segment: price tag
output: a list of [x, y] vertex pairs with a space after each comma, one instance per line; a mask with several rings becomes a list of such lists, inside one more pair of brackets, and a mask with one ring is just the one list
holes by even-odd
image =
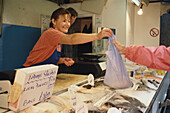
[[88, 108], [86, 104], [85, 103], [77, 102], [78, 103], [76, 107], [76, 113], [88, 113]]
[[88, 77], [88, 84], [91, 84], [89, 85], [94, 86], [94, 76], [91, 74], [89, 74]]
[[68, 88], [69, 95], [70, 93], [70, 97], [71, 103], [73, 108], [76, 109], [77, 101], [76, 103], [77, 99], [76, 94], [75, 92], [80, 89], [78, 86], [72, 85]]

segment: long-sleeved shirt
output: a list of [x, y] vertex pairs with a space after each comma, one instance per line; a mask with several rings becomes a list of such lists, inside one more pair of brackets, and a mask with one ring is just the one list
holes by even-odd
[[132, 45], [133, 46], [126, 47], [126, 50], [125, 57], [130, 60], [136, 63], [147, 66], [147, 67], [155, 69], [162, 70], [170, 71], [170, 47], [161, 46], [157, 47], [148, 47]]

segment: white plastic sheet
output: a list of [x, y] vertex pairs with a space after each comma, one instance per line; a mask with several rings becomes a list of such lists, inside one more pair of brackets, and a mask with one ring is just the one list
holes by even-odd
[[132, 85], [127, 71], [124, 64], [121, 56], [119, 52], [115, 46], [112, 42], [113, 38], [115, 41], [115, 35], [111, 36], [113, 37], [109, 37], [109, 45], [107, 53], [106, 51], [107, 58], [107, 62], [106, 71], [104, 79], [104, 83], [107, 85], [108, 85], [113, 88], [119, 89], [123, 88], [127, 88], [131, 86]]

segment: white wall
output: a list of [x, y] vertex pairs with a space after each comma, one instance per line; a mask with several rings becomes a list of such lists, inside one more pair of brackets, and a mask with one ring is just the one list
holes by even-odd
[[108, 0], [108, 3], [107, 1], [106, 5], [103, 10], [102, 15], [102, 22], [104, 27], [115, 28], [116, 30], [116, 34], [117, 40], [124, 44], [126, 44], [126, 0]]
[[160, 3], [152, 3], [148, 5], [148, 7], [143, 6], [143, 13], [144, 11], [143, 15], [140, 16], [136, 13], [139, 9], [139, 7], [135, 7], [135, 15], [134, 19], [135, 17], [134, 36], [134, 44], [138, 45], [151, 46], [159, 46], [159, 36], [155, 37], [151, 37], [149, 33], [151, 29], [152, 28], [156, 28], [160, 30]]
[[135, 44], [135, 45], [154, 46], [159, 46], [159, 35], [156, 37], [151, 37], [149, 33], [149, 32], [151, 29], [152, 28], [156, 28], [160, 30], [160, 3], [151, 3], [146, 7], [147, 6], [143, 6], [143, 12], [144, 12], [142, 16], [137, 15], [137, 11], [139, 10], [139, 7], [138, 7], [131, 2], [131, 0], [108, 0], [107, 4], [106, 5], [103, 10], [102, 15], [102, 20], [103, 26], [107, 27], [111, 27], [116, 28], [116, 32], [117, 40], [121, 42], [123, 44], [127, 46]]
[[[149, 30], [153, 27], [160, 28], [160, 3], [155, 3], [149, 4], [149, 6], [148, 7], [144, 7], [144, 14], [141, 16], [137, 15], [136, 13], [139, 7], [134, 6], [133, 4], [128, 1], [132, 1], [130, 0], [107, 0], [107, 2], [103, 9], [101, 16], [102, 18], [102, 26], [104, 27], [115, 28], [116, 30], [116, 34], [117, 40], [121, 42], [123, 44], [128, 46], [133, 44], [149, 46], [158, 46], [159, 42], [159, 37], [154, 38], [150, 36], [149, 35]], [[4, 0], [3, 11], [3, 23], [10, 24], [27, 26], [36, 27], [40, 28], [40, 16], [41, 14], [46, 15], [51, 15], [53, 11], [59, 7], [57, 4], [46, 0]], [[61, 6], [64, 7], [72, 7], [77, 10], [77, 12], [81, 15], [94, 15], [94, 13], [92, 13], [81, 10], [81, 3], [71, 3], [73, 4], [68, 4]]]
[[[58, 8], [59, 8], [58, 4], [45, 0], [4, 0], [3, 7], [3, 23], [9, 24], [20, 25], [33, 27], [37, 27], [39, 28], [41, 27], [40, 22], [40, 14], [47, 15], [51, 16], [52, 12]], [[79, 14], [89, 14], [89, 12], [87, 12], [80, 10], [81, 3], [74, 3], [72, 4], [68, 4], [61, 6], [65, 8], [70, 7], [72, 7], [77, 10]]]
[[20, 25], [27, 26], [36, 27], [40, 27], [40, 15], [42, 14], [47, 15], [51, 15], [54, 10], [58, 8], [58, 5], [48, 1], [44, 0], [12, 0], [4, 0], [3, 19], [3, 23], [10, 24]]
[[135, 10], [135, 6], [136, 5], [132, 4], [133, 3], [129, 0], [127, 2], [126, 17], [126, 46], [128, 46], [134, 44], [134, 27], [135, 21], [134, 23], [135, 18], [134, 20]]

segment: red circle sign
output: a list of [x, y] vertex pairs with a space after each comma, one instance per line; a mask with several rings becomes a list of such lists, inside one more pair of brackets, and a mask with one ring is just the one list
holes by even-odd
[[152, 28], [150, 31], [150, 35], [153, 37], [157, 37], [159, 34], [159, 30], [156, 28]]

